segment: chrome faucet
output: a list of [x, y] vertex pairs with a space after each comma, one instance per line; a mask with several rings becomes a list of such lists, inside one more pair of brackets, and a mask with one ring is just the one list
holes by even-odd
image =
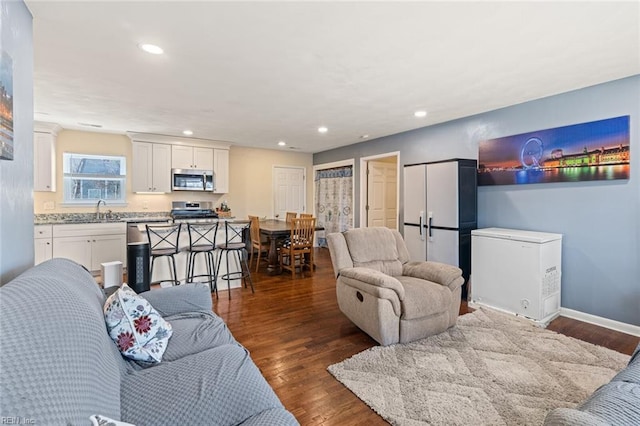
[[99, 220], [101, 219], [100, 214], [100, 206], [101, 202], [105, 207], [106, 205], [106, 201], [102, 199], [101, 199], [97, 202], [96, 209], [96, 219]]

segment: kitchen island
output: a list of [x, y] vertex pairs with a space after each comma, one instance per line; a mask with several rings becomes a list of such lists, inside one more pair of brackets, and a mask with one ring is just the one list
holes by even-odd
[[[174, 256], [178, 277], [181, 283], [186, 282], [188, 252], [189, 244], [188, 225], [208, 227], [217, 222], [218, 227], [215, 239], [216, 245], [226, 242], [225, 227], [226, 222], [240, 232], [243, 228], [246, 229], [244, 241], [249, 250], [250, 244], [248, 233], [249, 220], [245, 219], [226, 218], [224, 219], [182, 219], [175, 222], [181, 224], [178, 247], [180, 251]], [[166, 281], [171, 280], [171, 268], [169, 259], [158, 258], [155, 263], [151, 282]], [[129, 227], [131, 236], [130, 242], [149, 242], [146, 232], [146, 223], [139, 223]], [[194, 280], [204, 282], [208, 281], [206, 277], [207, 271], [204, 256], [198, 256], [195, 263], [195, 270], [194, 275], [199, 276]], [[240, 265], [232, 261], [230, 265], [230, 273], [240, 272]], [[241, 279], [231, 279], [229, 288], [237, 288], [241, 286]], [[227, 273], [226, 264], [223, 258], [219, 270], [219, 276]], [[218, 279], [218, 290], [226, 290], [226, 280]], [[238, 243], [240, 238], [236, 238], [231, 240]], [[132, 228], [137, 230], [137, 235], [131, 231]], [[218, 251], [214, 253], [217, 263]]]
[[[135, 213], [120, 213], [100, 218], [94, 213], [44, 214], [35, 216], [34, 225], [35, 265], [56, 256], [69, 258], [83, 265], [95, 275], [99, 274], [102, 262], [121, 261], [126, 269], [126, 252], [128, 243], [147, 242], [146, 225], [173, 223], [168, 212], [139, 212]], [[194, 225], [212, 223], [219, 223], [216, 238], [216, 244], [225, 243], [225, 223], [229, 223], [237, 228], [247, 227], [245, 243], [249, 249], [248, 219], [225, 218], [223, 219], [182, 219], [178, 221], [182, 224], [179, 243], [180, 252], [175, 256], [178, 279], [184, 284], [186, 275], [189, 240], [187, 224]], [[159, 259], [155, 263], [151, 282], [171, 279], [171, 275], [168, 260]], [[200, 256], [196, 260], [195, 275], [203, 275], [207, 273], [204, 257]], [[230, 288], [241, 287], [241, 280], [235, 279], [230, 282]], [[231, 272], [240, 271], [239, 265], [232, 261], [230, 265]], [[226, 290], [226, 280], [219, 280], [219, 290]], [[218, 273], [221, 275], [227, 272], [224, 260]], [[206, 277], [198, 277], [197, 281], [207, 282]]]

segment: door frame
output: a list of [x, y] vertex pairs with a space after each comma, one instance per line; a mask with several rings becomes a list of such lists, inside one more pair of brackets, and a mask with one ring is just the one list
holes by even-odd
[[302, 166], [286, 165], [272, 165], [272, 204], [271, 209], [272, 213], [272, 217], [275, 218], [276, 213], [275, 209], [276, 203], [277, 188], [276, 187], [276, 174], [275, 172], [277, 168], [281, 168], [296, 169], [302, 170], [303, 174], [303, 197], [304, 203], [303, 210], [307, 210], [307, 184], [306, 167]]
[[359, 220], [360, 227], [364, 227], [368, 224], [366, 207], [368, 190], [368, 183], [367, 176], [368, 162], [372, 160], [378, 160], [382, 158], [392, 157], [396, 157], [396, 177], [397, 181], [396, 200], [396, 209], [397, 213], [396, 220], [396, 229], [399, 229], [399, 216], [400, 208], [399, 210], [400, 198], [400, 151], [394, 151], [360, 158], [360, 222]]

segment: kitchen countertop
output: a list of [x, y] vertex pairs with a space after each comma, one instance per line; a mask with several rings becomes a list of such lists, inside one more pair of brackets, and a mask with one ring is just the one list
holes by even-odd
[[172, 220], [167, 212], [147, 213], [132, 212], [130, 213], [112, 213], [111, 218], [97, 219], [95, 213], [76, 213], [54, 214], [38, 214], [34, 216], [34, 225], [72, 224], [111, 223], [123, 223], [121, 222], [134, 223], [165, 222]]

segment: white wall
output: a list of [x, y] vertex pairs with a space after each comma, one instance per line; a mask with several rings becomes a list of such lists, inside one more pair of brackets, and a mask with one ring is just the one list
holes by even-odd
[[14, 161], [0, 160], [0, 285], [9, 281], [31, 266], [34, 259], [33, 233], [33, 78], [32, 16], [22, 1], [4, 1], [0, 2], [0, 48], [10, 55], [13, 61], [13, 82], [14, 108], [13, 112], [14, 132]]

